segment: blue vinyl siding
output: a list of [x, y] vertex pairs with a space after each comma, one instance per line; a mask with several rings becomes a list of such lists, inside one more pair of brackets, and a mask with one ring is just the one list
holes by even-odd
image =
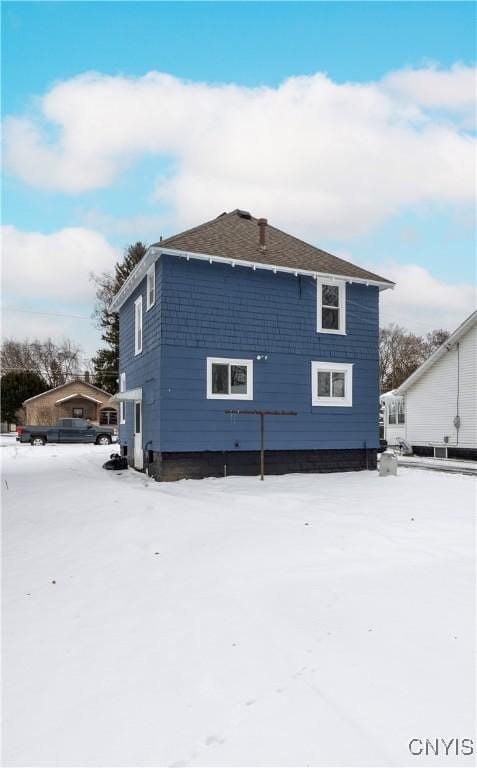
[[[162, 263], [160, 259], [156, 264], [156, 300], [151, 310], [146, 311], [146, 276], [121, 309], [119, 314], [120, 336], [120, 372], [126, 372], [126, 390], [143, 387], [143, 445], [145, 449], [158, 450], [159, 429], [160, 421], [159, 374], [161, 331], [161, 307]], [[131, 451], [133, 445], [134, 423], [133, 403], [129, 402], [125, 404], [125, 424], [119, 426], [119, 434], [121, 445], [127, 444]], [[134, 302], [141, 294], [143, 298], [143, 351], [136, 356], [134, 350], [135, 316]]]
[[[317, 334], [316, 329], [316, 282], [310, 278], [219, 264], [165, 257], [163, 263], [162, 312], [161, 451], [230, 450], [239, 442], [239, 449], [248, 450], [257, 448], [258, 418], [250, 416], [233, 417], [224, 415], [225, 408], [296, 410], [299, 416], [266, 419], [266, 446], [271, 449], [336, 448], [362, 448], [365, 441], [370, 448], [378, 446], [378, 289], [357, 284], [347, 284], [347, 336]], [[211, 356], [254, 359], [254, 401], [206, 400], [206, 358]], [[353, 408], [311, 406], [311, 360], [353, 363]], [[268, 354], [268, 361], [256, 361], [257, 354]]]
[[[297, 417], [269, 417], [266, 423], [266, 447], [270, 449], [349, 448], [376, 448], [378, 444], [378, 288], [359, 284], [347, 284], [346, 336], [316, 333], [316, 282], [311, 278], [214, 263], [163, 256], [156, 264], [156, 303], [149, 312], [144, 312], [143, 352], [134, 358], [134, 299], [147, 288], [145, 278], [120, 311], [121, 355], [120, 371], [125, 370], [127, 389], [143, 386], [143, 447], [159, 451], [248, 450], [257, 449], [258, 418], [253, 416], [231, 416], [223, 414], [226, 408], [285, 410], [298, 411]], [[206, 357], [222, 357], [254, 359], [254, 399], [250, 401], [208, 400], [206, 396]], [[349, 408], [311, 406], [311, 361], [330, 361], [353, 363], [353, 406]], [[121, 430], [121, 442], [132, 443], [132, 407], [128, 404], [127, 423]], [[268, 361], [256, 361], [257, 354], [267, 354]]]

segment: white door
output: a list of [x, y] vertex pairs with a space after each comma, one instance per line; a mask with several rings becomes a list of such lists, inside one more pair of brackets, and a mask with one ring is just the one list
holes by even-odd
[[142, 437], [142, 401], [135, 401], [134, 408], [134, 467], [137, 469], [143, 469], [143, 460]]

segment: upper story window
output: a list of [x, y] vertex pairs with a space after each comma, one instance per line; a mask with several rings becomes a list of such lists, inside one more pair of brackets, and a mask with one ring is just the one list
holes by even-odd
[[317, 280], [317, 331], [322, 333], [341, 334], [346, 334], [346, 282]]
[[401, 424], [405, 424], [405, 419], [404, 398], [394, 398], [389, 401], [388, 406], [388, 424], [392, 425]]
[[135, 300], [135, 355], [139, 354], [142, 350], [143, 323], [142, 302], [142, 296]]
[[207, 399], [230, 399], [253, 400], [253, 361], [251, 360], [220, 358], [207, 358]]
[[312, 362], [312, 405], [317, 406], [343, 406], [348, 407], [352, 406], [353, 387], [352, 380], [353, 364], [322, 362]]
[[155, 301], [155, 263], [147, 270], [147, 294], [146, 311], [150, 309], [154, 305]]
[[[120, 374], [119, 387], [120, 392], [126, 392], [126, 375], [124, 372]], [[125, 425], [125, 402], [120, 402], [120, 423]]]

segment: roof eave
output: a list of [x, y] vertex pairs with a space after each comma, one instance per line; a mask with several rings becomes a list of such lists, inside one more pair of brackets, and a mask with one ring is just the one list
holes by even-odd
[[58, 400], [54, 402], [57, 404], [62, 403], [75, 398], [79, 399], [83, 398], [101, 405], [102, 401], [79, 392], [80, 393], [74, 393]]
[[[43, 392], [29, 398], [22, 402], [24, 404], [41, 397], [54, 391], [69, 385], [75, 383], [76, 379], [72, 378], [72, 379], [61, 384], [51, 388]], [[90, 382], [82, 381], [80, 379], [79, 383], [80, 383], [93, 388], [101, 393], [109, 396], [110, 394]]]
[[151, 264], [162, 255], [170, 255], [182, 258], [207, 261], [211, 263], [221, 263], [228, 264], [233, 267], [240, 266], [253, 269], [262, 269], [268, 271], [312, 277], [316, 279], [329, 279], [378, 287], [380, 291], [394, 288], [395, 283], [388, 281], [381, 281], [361, 277], [282, 266], [220, 256], [203, 253], [186, 251], [170, 248], [150, 246], [142, 260], [135, 268], [127, 280], [113, 299], [110, 308], [112, 312], [117, 312], [144, 277]]

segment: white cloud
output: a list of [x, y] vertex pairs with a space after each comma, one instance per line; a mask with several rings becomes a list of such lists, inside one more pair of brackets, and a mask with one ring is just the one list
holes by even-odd
[[141, 241], [150, 243], [158, 240], [162, 232], [169, 228], [169, 222], [167, 218], [164, 214], [140, 214], [122, 218], [113, 216], [105, 213], [97, 209], [91, 209], [80, 213], [82, 222], [89, 228], [107, 232], [111, 235], [126, 237], [132, 242]]
[[[38, 117], [8, 117], [4, 125], [5, 157], [8, 168], [26, 183], [42, 188], [77, 194], [113, 184], [122, 170], [143, 155], [174, 158], [171, 174], [158, 180], [155, 195], [172, 212], [171, 227], [194, 224], [237, 206], [250, 209], [257, 215], [264, 215], [303, 236], [344, 237], [364, 233], [401, 209], [421, 202], [468, 203], [474, 196], [475, 139], [464, 131], [460, 117], [453, 122], [454, 112], [474, 103], [474, 69], [458, 66], [441, 73], [434, 69], [396, 71], [379, 82], [337, 84], [323, 74], [291, 78], [277, 87], [249, 88], [186, 82], [154, 71], [140, 78], [113, 77], [89, 73], [55, 85], [41, 99]], [[433, 111], [436, 106], [447, 111], [445, 118]]]
[[58, 307], [58, 316], [47, 312], [55, 313], [55, 305], [50, 305], [45, 314], [33, 312], [22, 312], [12, 311], [7, 308], [2, 308], [2, 339], [11, 338], [19, 340], [28, 339], [37, 339], [44, 340], [51, 338], [58, 343], [65, 339], [70, 339], [81, 347], [84, 358], [89, 359], [94, 355], [96, 351], [104, 345], [100, 337], [100, 331], [96, 329], [91, 318], [92, 306], [88, 305], [83, 308], [83, 319], [61, 315], [60, 312], [67, 312], [64, 307]]
[[24, 232], [12, 226], [3, 226], [1, 230], [2, 240], [2, 289], [4, 304], [2, 315], [2, 338], [53, 338], [56, 342], [69, 337], [81, 346], [86, 356], [90, 357], [102, 344], [99, 331], [95, 328], [91, 316], [93, 309], [95, 287], [90, 278], [91, 273], [99, 273], [111, 270], [121, 254], [110, 245], [102, 235], [92, 230], [81, 228], [67, 228], [47, 235], [37, 232]]
[[452, 332], [477, 307], [476, 285], [464, 283], [446, 283], [437, 279], [423, 267], [413, 264], [402, 265], [388, 264], [378, 266], [382, 273], [397, 283], [394, 290], [386, 290], [381, 294], [380, 309], [380, 324], [384, 325], [393, 322], [403, 326], [420, 335], [436, 328], [444, 328]]
[[120, 255], [118, 251], [110, 245], [102, 235], [92, 230], [81, 228], [66, 228], [51, 234], [44, 234], [37, 232], [24, 232], [12, 226], [2, 226], [2, 273], [3, 293], [13, 297], [17, 296], [25, 300], [34, 300], [47, 299], [67, 303], [78, 301], [92, 300], [94, 296], [94, 287], [89, 278], [90, 274], [111, 270]]
[[442, 71], [434, 67], [418, 69], [407, 68], [390, 74], [383, 81], [384, 88], [388, 91], [411, 104], [419, 105], [430, 108], [445, 109], [458, 112], [475, 111], [476, 105], [476, 69], [456, 63], [451, 69]]

